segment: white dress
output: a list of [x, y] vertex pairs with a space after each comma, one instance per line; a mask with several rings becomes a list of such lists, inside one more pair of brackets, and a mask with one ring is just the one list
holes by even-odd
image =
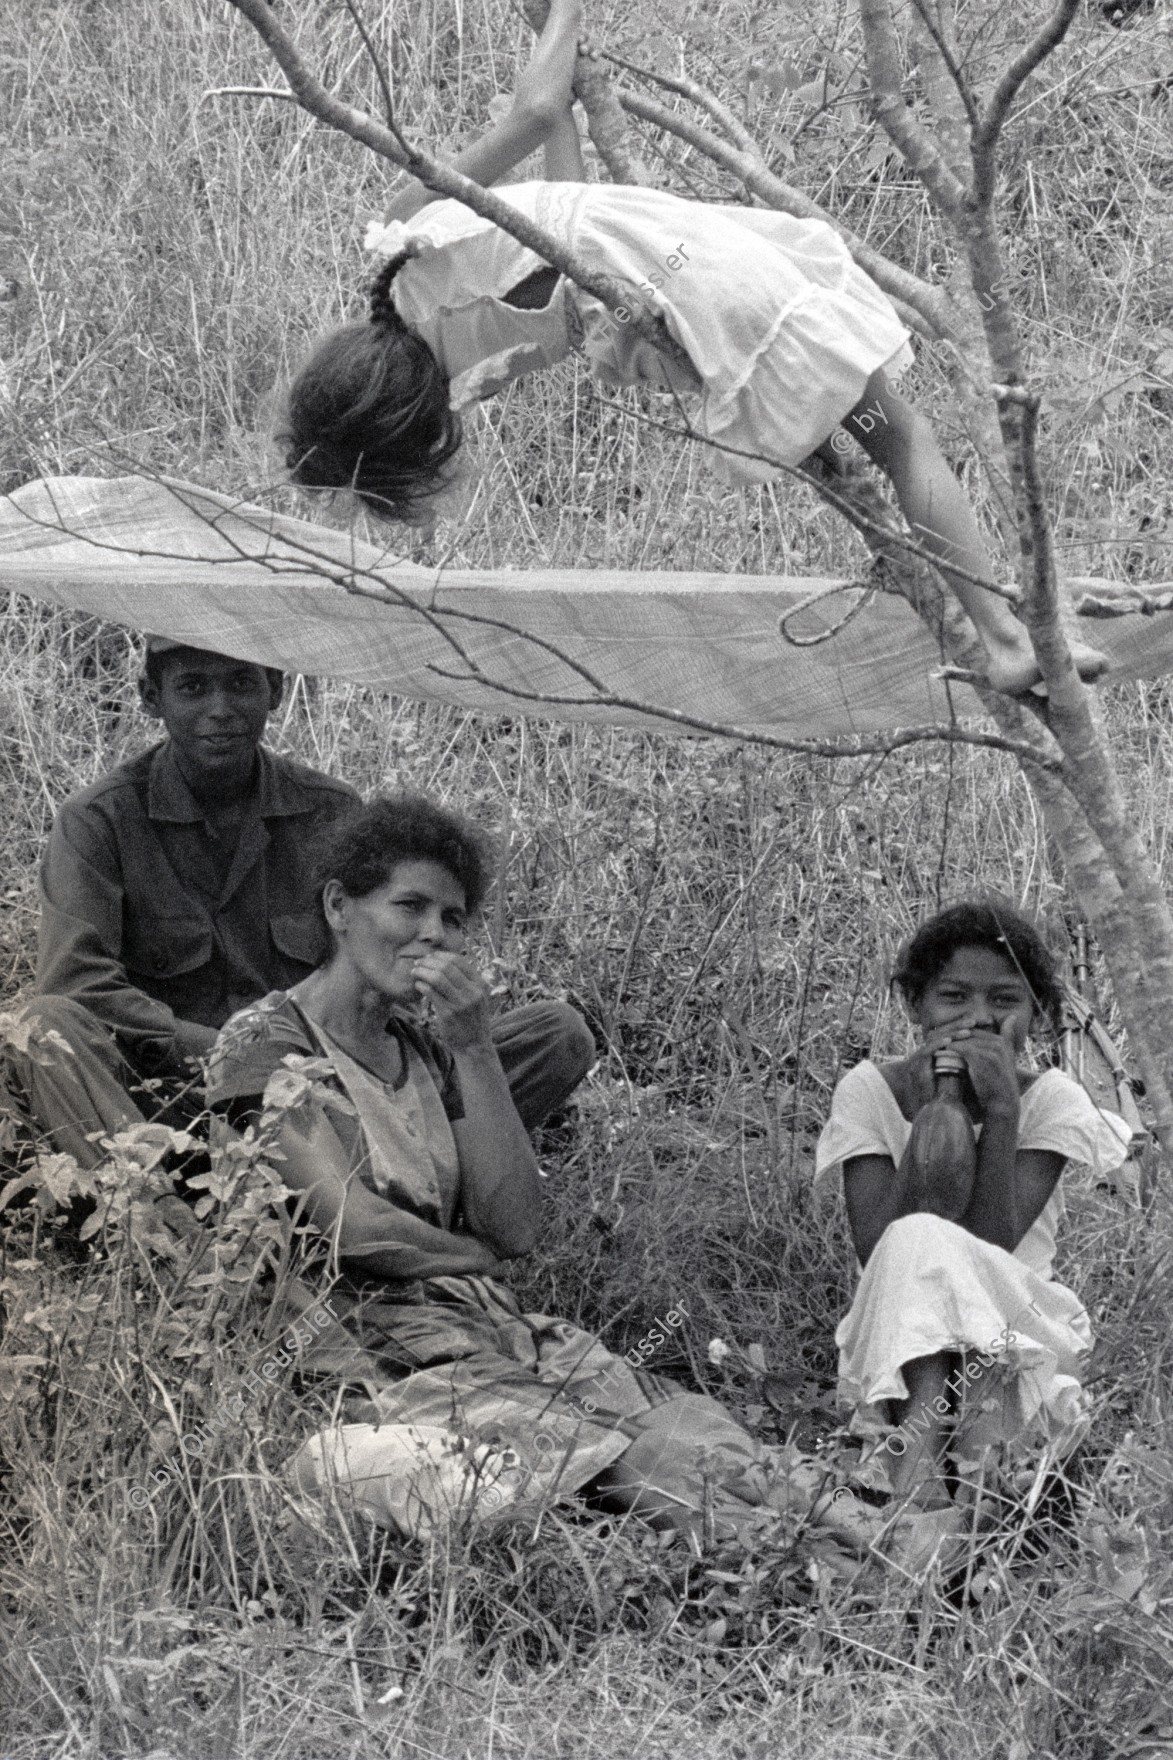
[[[1062, 1180], [1013, 1253], [978, 1238], [959, 1225], [927, 1213], [910, 1214], [890, 1223], [868, 1260], [849, 1311], [838, 1327], [840, 1395], [855, 1411], [854, 1427], [866, 1433], [885, 1429], [882, 1401], [909, 1397], [902, 1365], [941, 1351], [966, 1353], [965, 1362], [997, 1362], [1002, 1373], [982, 1377], [979, 1399], [963, 1400], [958, 1430], [958, 1455], [973, 1459], [987, 1446], [1030, 1432], [1041, 1435], [1060, 1456], [1079, 1438], [1086, 1421], [1080, 1362], [1092, 1344], [1088, 1315], [1076, 1295], [1051, 1277], [1057, 1227], [1063, 1212]], [[1119, 1116], [1098, 1110], [1081, 1087], [1060, 1071], [1047, 1070], [1022, 1094], [1018, 1148], [1050, 1150], [1102, 1178], [1124, 1162], [1131, 1131]], [[867, 1059], [838, 1083], [816, 1151], [815, 1186], [832, 1179], [848, 1158], [887, 1155], [898, 1167], [912, 1128], [876, 1064]]]
[[740, 453], [763, 454], [763, 460], [714, 453], [714, 461], [733, 482], [765, 481], [809, 456], [859, 400], [870, 376], [881, 367], [894, 377], [912, 361], [907, 331], [883, 292], [857, 267], [832, 227], [770, 209], [692, 202], [665, 192], [625, 185], [533, 182], [500, 187], [493, 192], [567, 245], [588, 264], [641, 292], [688, 355], [692, 371], [667, 361], [634, 333], [624, 307], [616, 314], [563, 278], [544, 310], [523, 312], [505, 303], [503, 295], [541, 265], [543, 260], [456, 200], [433, 202], [411, 220], [369, 229], [367, 247], [386, 258], [411, 239], [424, 248], [395, 274], [392, 296], [404, 321], [426, 340], [449, 374], [457, 407], [492, 394], [513, 379], [583, 349], [596, 376], [611, 384], [665, 383], [690, 402], [697, 431]]

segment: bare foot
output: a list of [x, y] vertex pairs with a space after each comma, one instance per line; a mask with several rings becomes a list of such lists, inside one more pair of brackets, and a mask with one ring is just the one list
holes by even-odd
[[949, 1569], [966, 1546], [967, 1524], [963, 1513], [950, 1506], [936, 1509], [912, 1509], [896, 1517], [873, 1549], [890, 1564], [915, 1582], [921, 1581], [935, 1567], [942, 1570]]
[[1104, 675], [1110, 664], [1109, 658], [1100, 650], [1082, 643], [1074, 642], [1070, 644], [1072, 657], [1079, 677], [1086, 683], [1094, 682]]
[[[1019, 626], [1012, 636], [993, 638], [983, 632], [982, 638], [988, 659], [987, 682], [992, 688], [1009, 696], [1022, 696], [1041, 684], [1041, 672], [1025, 628]], [[1080, 643], [1071, 643], [1071, 653], [1079, 677], [1085, 683], [1091, 683], [1100, 678], [1109, 666], [1108, 658], [1098, 650]]]

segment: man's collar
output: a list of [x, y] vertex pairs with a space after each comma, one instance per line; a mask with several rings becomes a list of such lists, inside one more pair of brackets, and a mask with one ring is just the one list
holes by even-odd
[[[194, 796], [176, 761], [172, 741], [168, 739], [156, 749], [150, 768], [148, 784], [148, 815], [151, 819], [179, 823], [201, 823], [207, 819], [207, 811]], [[291, 816], [309, 811], [309, 804], [294, 778], [279, 766], [271, 753], [262, 746], [258, 748], [253, 786], [246, 797], [247, 804], [255, 807], [260, 818]]]

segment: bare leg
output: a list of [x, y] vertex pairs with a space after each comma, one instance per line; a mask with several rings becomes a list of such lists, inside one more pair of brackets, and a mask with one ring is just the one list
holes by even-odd
[[[908, 1361], [901, 1366], [911, 1395], [907, 1400], [890, 1402], [900, 1428], [888, 1443], [889, 1471], [894, 1491], [927, 1508], [946, 1499], [941, 1472], [954, 1421], [948, 1384], [960, 1361], [954, 1353], [942, 1352]], [[891, 1446], [898, 1436], [901, 1447]]]
[[[987, 653], [989, 683], [1009, 695], [1021, 695], [1039, 680], [1040, 672], [1026, 629], [1004, 599], [950, 570], [951, 561], [979, 579], [992, 579], [992, 572], [970, 503], [941, 452], [929, 423], [891, 388], [881, 370], [872, 376], [859, 403], [844, 420], [843, 428], [891, 480], [901, 508], [916, 539], [942, 564], [942, 572], [976, 627]], [[1072, 644], [1072, 654], [1079, 676], [1087, 682], [1099, 677], [1108, 666], [1104, 654], [1083, 644]]]

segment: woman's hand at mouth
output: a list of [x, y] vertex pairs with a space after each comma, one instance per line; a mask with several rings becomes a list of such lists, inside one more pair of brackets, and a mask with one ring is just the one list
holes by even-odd
[[492, 1046], [488, 988], [468, 958], [461, 954], [443, 951], [423, 955], [414, 964], [414, 983], [421, 1001], [430, 1005], [436, 1032], [450, 1050], [457, 1052]]

